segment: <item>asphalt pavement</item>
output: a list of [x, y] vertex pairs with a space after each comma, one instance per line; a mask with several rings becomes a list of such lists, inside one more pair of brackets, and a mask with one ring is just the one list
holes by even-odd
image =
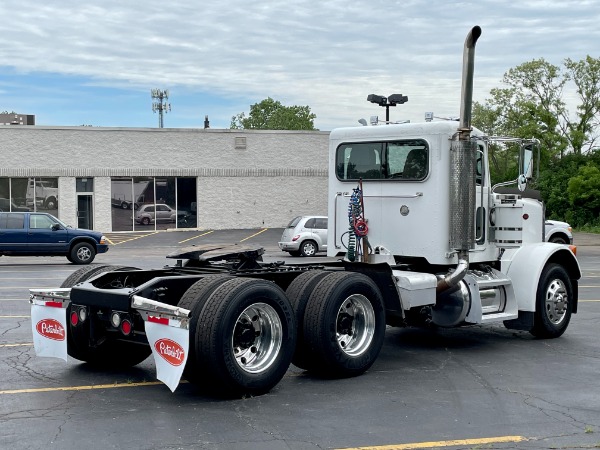
[[[174, 393], [156, 379], [152, 357], [132, 369], [110, 371], [94, 368], [69, 358], [68, 363], [57, 359], [36, 357], [33, 350], [28, 288], [57, 286], [78, 267], [59, 257], [0, 257], [0, 449], [129, 449], [308, 450], [338, 448], [385, 450], [416, 448], [478, 449], [565, 449], [600, 448], [600, 351], [598, 346], [600, 313], [600, 236], [575, 232], [578, 258], [584, 275], [579, 283], [579, 308], [564, 336], [552, 340], [536, 339], [528, 333], [506, 329], [501, 325], [431, 330], [389, 327], [381, 354], [370, 370], [362, 376], [340, 380], [322, 379], [292, 366], [279, 384], [267, 395], [236, 400], [223, 400], [210, 396], [210, 386], [199, 388], [183, 382]], [[231, 242], [265, 247], [265, 257], [290, 263], [327, 260], [325, 255], [308, 258], [293, 258], [276, 248], [282, 229], [217, 230], [147, 233], [110, 233], [112, 244], [108, 254], [99, 255], [93, 264], [123, 264], [148, 268], [170, 263], [164, 256], [179, 247], [197, 244]]]

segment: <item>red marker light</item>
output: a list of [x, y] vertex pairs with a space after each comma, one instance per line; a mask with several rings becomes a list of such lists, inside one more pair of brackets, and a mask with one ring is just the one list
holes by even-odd
[[121, 331], [125, 336], [126, 336], [130, 334], [132, 330], [132, 323], [128, 320], [126, 319], [121, 322], [121, 327], [120, 325]]
[[79, 317], [77, 312], [76, 311], [72, 311], [70, 315], [70, 321], [72, 326], [77, 326], [79, 322]]
[[529, 217], [529, 215], [525, 213], [526, 214], [522, 214], [524, 215], [522, 216], [524, 220], [527, 220]]

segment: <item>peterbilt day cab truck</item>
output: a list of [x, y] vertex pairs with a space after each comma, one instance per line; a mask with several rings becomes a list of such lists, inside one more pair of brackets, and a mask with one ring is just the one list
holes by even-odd
[[[557, 338], [565, 332], [572, 314], [577, 312], [577, 283], [581, 275], [574, 247], [544, 242], [544, 206], [539, 200], [524, 195], [501, 193], [501, 186], [490, 186], [488, 151], [492, 139], [470, 125], [474, 51], [481, 29], [474, 26], [465, 40], [460, 122], [445, 121], [347, 128], [331, 131], [329, 149], [328, 255], [338, 260], [323, 264], [263, 263], [263, 248], [235, 245], [189, 247], [170, 254], [178, 262], [158, 270], [140, 270], [132, 267], [90, 266], [75, 272], [57, 289], [31, 290], [32, 323], [36, 352], [41, 356], [70, 357], [102, 367], [135, 365], [153, 353], [158, 377], [174, 390], [182, 377], [228, 396], [264, 394], [276, 385], [291, 364], [330, 377], [345, 377], [363, 374], [376, 360], [384, 341], [386, 326], [454, 327], [500, 323], [511, 329], [525, 330], [540, 338]], [[522, 193], [533, 171], [535, 141], [516, 141], [521, 148], [519, 187]]]

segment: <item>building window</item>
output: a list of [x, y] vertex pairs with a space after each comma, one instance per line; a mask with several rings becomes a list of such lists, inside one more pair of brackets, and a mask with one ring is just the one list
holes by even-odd
[[195, 228], [197, 223], [196, 214], [196, 178], [158, 177], [136, 177], [134, 178], [112, 178], [111, 183], [112, 225], [113, 231], [147, 231], [164, 230], [172, 228]]

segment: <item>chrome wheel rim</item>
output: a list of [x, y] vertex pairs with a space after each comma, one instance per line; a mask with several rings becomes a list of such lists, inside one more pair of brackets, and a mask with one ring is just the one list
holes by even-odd
[[349, 356], [357, 357], [367, 351], [370, 346], [374, 336], [376, 323], [374, 310], [369, 300], [364, 296], [360, 294], [353, 294], [346, 299], [339, 308], [336, 319], [336, 335], [338, 344], [341, 350]]
[[303, 249], [304, 254], [307, 256], [312, 256], [316, 253], [316, 249], [314, 244], [310, 243], [306, 243], [308, 244], [304, 244]]
[[566, 318], [566, 314], [569, 302], [566, 287], [562, 280], [558, 279], [554, 279], [548, 284], [545, 295], [545, 312], [548, 319], [553, 325], [560, 325]]
[[77, 250], [77, 256], [80, 261], [84, 261], [88, 260], [91, 256], [91, 252], [87, 247], [83, 247]]
[[281, 319], [273, 307], [265, 303], [255, 303], [244, 310], [237, 319], [234, 328], [232, 339], [232, 345], [235, 361], [241, 369], [249, 373], [259, 373], [268, 369], [276, 360], [281, 348], [283, 339], [283, 328]]

